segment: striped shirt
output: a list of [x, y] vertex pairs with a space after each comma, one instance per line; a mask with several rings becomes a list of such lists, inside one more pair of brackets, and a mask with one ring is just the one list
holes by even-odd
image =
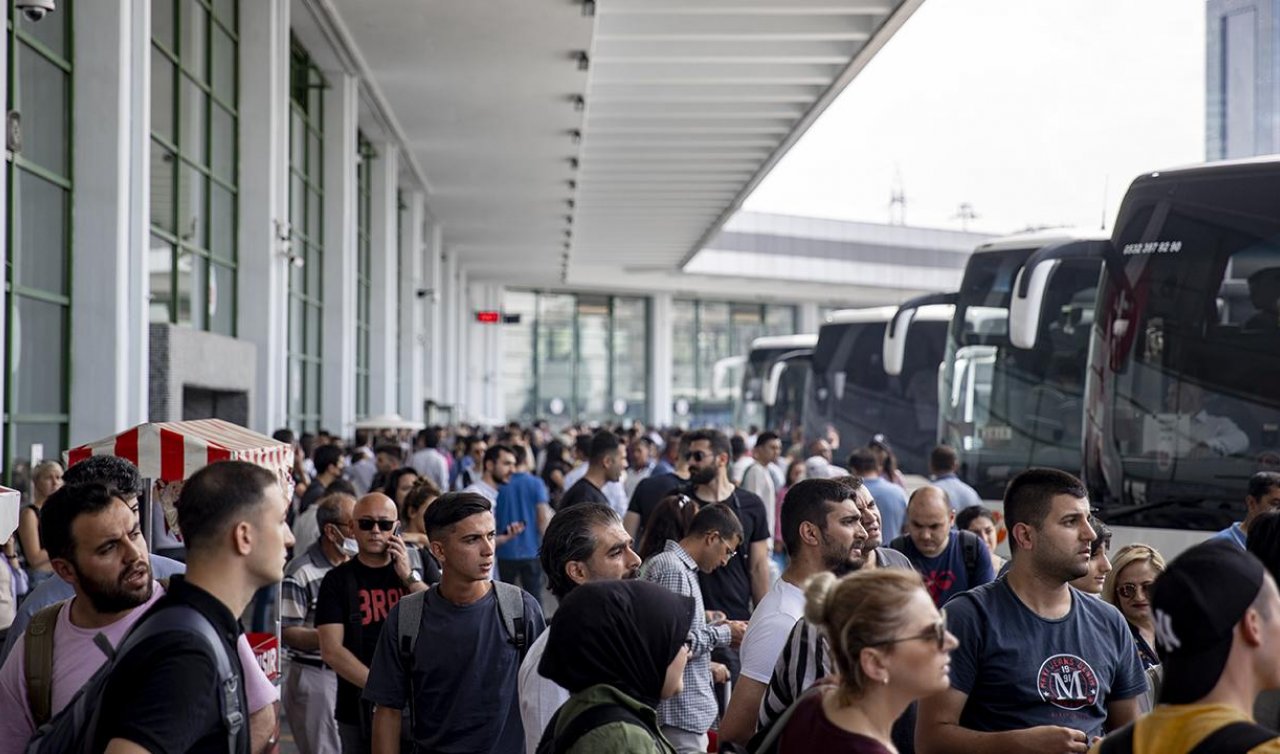
[[[321, 545], [318, 541], [287, 564], [281, 591], [281, 623], [282, 627], [302, 626], [312, 629], [315, 625], [315, 609], [324, 576], [334, 567], [322, 551]], [[289, 657], [313, 660], [317, 663], [322, 662], [319, 650], [308, 652], [285, 647]]]
[[699, 584], [697, 564], [676, 541], [667, 541], [664, 551], [650, 558], [642, 567], [640, 576], [677, 594], [694, 598], [695, 608], [689, 635], [693, 650], [683, 673], [684, 690], [679, 694], [661, 702], [657, 708], [659, 722], [663, 725], [672, 726], [699, 735], [708, 732], [718, 715], [718, 706], [714, 693], [709, 659], [714, 648], [728, 646], [732, 640], [729, 626], [707, 626], [705, 618], [705, 611]]

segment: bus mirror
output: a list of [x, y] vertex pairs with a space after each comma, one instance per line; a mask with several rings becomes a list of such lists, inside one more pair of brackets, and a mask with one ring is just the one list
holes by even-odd
[[779, 360], [773, 364], [764, 385], [763, 396], [763, 402], [765, 406], [771, 407], [776, 404], [781, 377], [787, 366], [785, 361]]
[[904, 367], [907, 336], [918, 309], [925, 306], [942, 304], [953, 305], [958, 301], [958, 293], [946, 293], [944, 294], [930, 294], [913, 298], [901, 304], [886, 326], [882, 351], [883, 370], [890, 376], [900, 375]]
[[1110, 245], [1109, 241], [1099, 239], [1070, 241], [1046, 246], [1033, 253], [1021, 267], [1015, 281], [1009, 312], [1009, 339], [1014, 347], [1027, 350], [1035, 347], [1044, 311], [1045, 295], [1054, 272], [1065, 260], [1096, 260], [1101, 264]]

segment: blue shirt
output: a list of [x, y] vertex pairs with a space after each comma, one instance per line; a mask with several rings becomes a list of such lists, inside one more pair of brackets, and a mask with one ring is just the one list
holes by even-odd
[[498, 560], [525, 560], [537, 558], [540, 541], [537, 519], [537, 505], [548, 503], [549, 497], [545, 482], [528, 472], [517, 472], [512, 475], [507, 483], [499, 489], [495, 513], [497, 532], [502, 533], [509, 524], [518, 521], [523, 522], [526, 528], [520, 535], [497, 548]]
[[947, 606], [947, 625], [960, 643], [951, 655], [950, 686], [968, 696], [959, 725], [972, 730], [992, 732], [1023, 729], [1041, 725], [1067, 726], [1084, 732], [1090, 739], [1102, 734], [1109, 702], [1136, 697], [1146, 691], [1146, 680], [1126, 621], [1114, 606], [1071, 589], [1072, 605], [1068, 615], [1056, 620], [1045, 619], [1023, 605], [1005, 578], [956, 596]]
[[1233, 543], [1241, 549], [1246, 549], [1247, 536], [1243, 529], [1241, 522], [1236, 522], [1229, 527], [1218, 532], [1209, 539], [1214, 540], [1225, 540]]
[[995, 575], [987, 545], [976, 535], [969, 532], [963, 533], [976, 540], [977, 550], [972, 574], [965, 562], [962, 532], [951, 529], [947, 546], [937, 557], [926, 557], [918, 550], [910, 536], [904, 536], [892, 543], [893, 547], [903, 553], [922, 577], [928, 590], [936, 605], [941, 607], [956, 594], [992, 581]]
[[931, 484], [944, 490], [946, 493], [953, 512], [958, 512], [969, 506], [981, 504], [982, 500], [978, 493], [970, 486], [961, 480], [954, 474], [942, 474], [934, 478]]
[[887, 543], [901, 534], [906, 520], [907, 495], [901, 487], [880, 477], [862, 479], [863, 483], [872, 496], [881, 515], [882, 540]]

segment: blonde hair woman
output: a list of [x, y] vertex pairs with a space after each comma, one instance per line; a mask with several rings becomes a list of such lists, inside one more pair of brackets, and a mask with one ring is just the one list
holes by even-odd
[[1159, 664], [1159, 658], [1155, 650], [1154, 622], [1150, 605], [1151, 589], [1157, 577], [1166, 570], [1165, 560], [1153, 547], [1143, 544], [1130, 544], [1118, 550], [1112, 559], [1112, 570], [1105, 579], [1102, 592], [1103, 599], [1119, 608], [1130, 626], [1144, 670]]
[[18, 542], [25, 560], [31, 589], [54, 575], [49, 556], [40, 540], [39, 531], [39, 523], [40, 513], [46, 500], [63, 485], [63, 467], [58, 461], [50, 460], [37, 464], [31, 472], [32, 494], [31, 501], [20, 508], [17, 536]]
[[840, 579], [827, 572], [815, 576], [807, 583], [805, 618], [819, 627], [827, 639], [840, 682], [800, 698], [779, 738], [779, 752], [839, 751], [854, 754], [889, 754], [896, 751], [891, 740], [891, 727], [913, 701], [949, 688], [949, 655], [958, 642], [945, 626], [945, 615], [936, 608], [918, 573], [894, 568], [857, 572]]

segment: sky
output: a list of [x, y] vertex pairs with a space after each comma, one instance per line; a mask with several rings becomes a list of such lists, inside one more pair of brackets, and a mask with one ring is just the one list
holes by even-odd
[[906, 194], [906, 224], [960, 229], [959, 206], [967, 202], [978, 216], [968, 222], [968, 229], [1004, 234], [1035, 226], [1100, 227], [1105, 212], [1108, 229], [1128, 184], [1140, 173], [1205, 160], [1205, 0], [927, 0], [772, 171], [743, 205], [746, 210], [889, 223], [890, 199], [895, 184]]

